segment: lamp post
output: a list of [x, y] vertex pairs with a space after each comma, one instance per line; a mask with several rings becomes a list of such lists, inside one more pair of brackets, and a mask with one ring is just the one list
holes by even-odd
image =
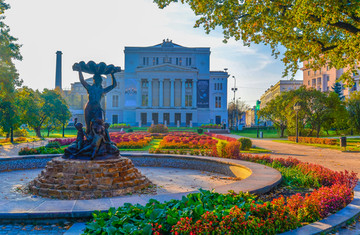
[[294, 106], [294, 109], [296, 113], [296, 143], [298, 143], [298, 113], [301, 108], [300, 103], [298, 102], [296, 102]]
[[233, 118], [233, 126], [235, 130], [236, 123], [235, 118], [235, 114], [237, 107], [236, 108], [236, 103], [235, 98], [237, 89], [236, 86], [236, 81], [235, 76], [231, 76], [234, 78], [234, 87], [230, 89], [234, 92], [233, 104], [234, 103]]

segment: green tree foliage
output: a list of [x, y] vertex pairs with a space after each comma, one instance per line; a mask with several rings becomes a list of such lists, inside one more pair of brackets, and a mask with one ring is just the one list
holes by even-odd
[[349, 113], [349, 117], [350, 117], [349, 121], [349, 125], [360, 133], [360, 92], [355, 92], [351, 94], [350, 98], [348, 98], [346, 102]]
[[19, 89], [19, 103], [22, 108], [21, 117], [22, 122], [28, 124], [35, 132], [38, 137], [41, 137], [41, 128], [47, 127], [50, 125], [61, 125], [64, 127], [71, 116], [70, 112], [67, 105], [65, 101], [61, 96], [59, 92], [52, 90], [45, 89], [42, 93], [37, 90], [35, 91], [26, 87], [22, 87], [24, 88]]
[[331, 87], [334, 92], [338, 95], [341, 100], [344, 100], [342, 85], [338, 82], [337, 81], [334, 85], [334, 86]]
[[[341, 76], [342, 81], [352, 81], [351, 73], [355, 71], [355, 66], [360, 59], [360, 19], [359, 0], [336, 1], [330, 0], [315, 1], [311, 0], [262, 0], [258, 1], [230, 0], [181, 0], [182, 3], [187, 3], [199, 18], [196, 22], [195, 27], [202, 25], [207, 33], [218, 27], [222, 27], [225, 42], [229, 39], [242, 40], [245, 45], [264, 43], [272, 48], [272, 54], [277, 58], [280, 54], [281, 46], [285, 46], [285, 51], [281, 57], [286, 67], [284, 77], [290, 72], [293, 77], [299, 68], [299, 61], [312, 61], [308, 68], [318, 70], [328, 62], [330, 67], [334, 67], [338, 69], [347, 67], [352, 68]], [[173, 2], [177, 2], [179, 0], [153, 0], [161, 9]]]
[[292, 102], [292, 96], [290, 93], [286, 92], [281, 95], [276, 96], [276, 97], [268, 102], [264, 108], [258, 111], [261, 118], [265, 120], [269, 120], [273, 122], [274, 126], [280, 130], [280, 137], [284, 137], [284, 133], [288, 125], [288, 112], [287, 112], [289, 104]]
[[3, 1], [5, 0], [0, 0], [0, 120], [0, 127], [3, 131], [11, 134], [11, 140], [13, 140], [13, 129], [19, 125], [19, 119], [17, 115], [16, 116], [17, 111], [16, 102], [15, 104], [16, 97], [15, 90], [16, 86], [20, 86], [22, 82], [19, 78], [17, 71], [13, 62], [13, 60], [21, 60], [22, 58], [20, 52], [20, 45], [16, 43], [17, 39], [10, 35], [10, 29], [4, 22], [5, 18], [4, 14], [6, 10], [7, 10], [11, 7]]

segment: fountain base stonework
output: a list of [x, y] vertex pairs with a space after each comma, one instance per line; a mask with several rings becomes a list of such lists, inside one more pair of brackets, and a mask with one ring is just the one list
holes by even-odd
[[38, 177], [33, 180], [29, 185], [29, 191], [34, 194], [43, 197], [63, 199], [69, 200], [76, 199], [93, 199], [107, 197], [114, 197], [136, 192], [146, 188], [152, 183], [136, 169], [130, 159], [120, 156], [117, 158], [102, 160], [79, 160], [65, 159], [60, 157], [52, 159]]

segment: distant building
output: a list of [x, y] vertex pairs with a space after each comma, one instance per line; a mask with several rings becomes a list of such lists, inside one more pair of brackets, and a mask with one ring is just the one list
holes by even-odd
[[255, 108], [250, 108], [252, 109], [248, 109], [245, 114], [245, 126], [247, 127], [251, 127], [256, 125], [256, 121]]
[[[135, 126], [147, 126], [158, 123], [176, 126], [179, 122], [179, 126], [198, 126], [202, 124], [214, 123], [219, 124], [228, 122], [227, 113], [227, 83], [228, 73], [224, 71], [210, 71], [210, 48], [191, 48], [178, 45], [169, 40], [164, 40], [162, 43], [148, 47], [125, 47], [125, 70], [115, 74], [118, 86], [106, 95], [103, 105], [106, 121], [112, 123], [125, 123]], [[87, 95], [85, 90], [80, 83], [76, 82], [70, 86], [76, 103], [80, 102], [79, 107], [72, 109], [73, 114], [80, 117], [82, 113], [80, 108], [86, 103]], [[104, 80], [104, 86], [109, 86], [111, 82], [110, 76]]]
[[274, 85], [273, 85], [265, 91], [265, 93], [261, 96], [260, 101], [261, 101], [260, 105], [260, 109], [264, 108], [268, 102], [277, 96], [286, 91], [295, 90], [299, 88], [303, 85], [303, 81], [301, 80], [281, 80]]
[[[332, 88], [336, 82], [336, 80], [347, 70], [345, 69], [340, 69], [338, 70], [334, 68], [330, 68], [330, 66], [326, 65], [320, 69], [315, 71], [310, 69], [306, 69], [306, 65], [308, 64], [308, 61], [304, 61], [303, 64], [303, 68], [301, 69], [303, 72], [303, 84], [308, 88], [313, 88], [317, 90], [325, 92], [328, 91], [332, 91]], [[348, 96], [351, 92], [355, 91], [359, 91], [359, 75], [355, 76], [355, 74], [354, 73], [352, 77], [353, 77], [355, 81], [355, 85], [351, 88], [347, 88], [341, 83], [343, 86], [343, 95]]]

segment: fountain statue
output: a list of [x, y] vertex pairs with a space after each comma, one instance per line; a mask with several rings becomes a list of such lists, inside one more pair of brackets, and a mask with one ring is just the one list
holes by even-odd
[[[117, 67], [103, 63], [96, 64], [93, 60], [87, 63], [83, 62], [73, 64], [73, 70], [78, 71], [79, 75], [80, 81], [87, 91], [89, 100], [84, 109], [85, 123], [85, 132], [82, 123], [78, 123], [75, 119], [75, 127], [78, 131], [76, 140], [65, 149], [65, 154], [61, 157], [55, 158], [48, 162], [45, 168], [38, 177], [33, 180], [29, 185], [30, 192], [43, 197], [51, 197], [63, 199], [90, 199], [106, 197], [113, 197], [135, 192], [148, 187], [151, 183], [149, 179], [141, 174], [134, 166], [131, 160], [121, 156], [118, 147], [110, 140], [109, 128], [110, 124], [104, 122], [104, 112], [101, 106], [101, 100], [105, 94], [111, 91], [117, 84], [114, 74], [121, 71], [120, 67]], [[112, 79], [112, 85], [103, 88], [102, 83], [103, 79], [101, 75], [110, 75]], [[93, 84], [88, 84], [83, 77], [83, 72], [93, 74]]]

